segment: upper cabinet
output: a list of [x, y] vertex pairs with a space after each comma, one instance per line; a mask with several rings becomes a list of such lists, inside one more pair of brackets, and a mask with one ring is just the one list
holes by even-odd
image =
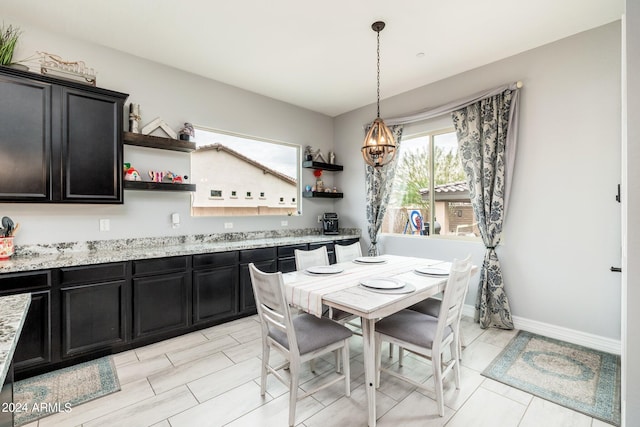
[[123, 203], [122, 178], [123, 152], [122, 148], [123, 104], [128, 95], [73, 82], [0, 66], [0, 202], [104, 203]]

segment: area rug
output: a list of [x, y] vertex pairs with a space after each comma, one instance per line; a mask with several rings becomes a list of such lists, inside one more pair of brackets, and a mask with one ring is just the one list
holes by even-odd
[[615, 355], [552, 339], [521, 330], [512, 340], [498, 357], [496, 357], [482, 375], [550, 401], [614, 425], [620, 426], [620, 357]]
[[49, 415], [62, 412], [70, 412], [72, 407], [120, 390], [120, 386], [112, 356], [102, 358], [83, 363], [16, 382], [14, 386], [14, 400], [17, 409], [14, 414], [15, 425], [20, 426]]

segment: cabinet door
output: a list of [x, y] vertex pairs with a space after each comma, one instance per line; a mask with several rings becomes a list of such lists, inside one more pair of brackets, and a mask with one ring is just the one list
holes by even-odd
[[221, 319], [235, 315], [238, 311], [237, 305], [238, 273], [238, 269], [237, 264], [231, 266], [197, 271], [193, 272], [193, 320], [194, 324], [198, 324], [210, 321]]
[[43, 364], [50, 363], [52, 358], [51, 337], [51, 304], [50, 291], [42, 291], [40, 292], [33, 292], [31, 302], [25, 322], [14, 355], [14, 366], [17, 371]]
[[143, 277], [133, 279], [133, 339], [141, 338], [189, 326], [188, 293], [189, 280], [186, 272]]
[[51, 172], [51, 86], [37, 81], [0, 76], [0, 146], [2, 159], [0, 171], [0, 201], [48, 201], [51, 194], [50, 186]]
[[[248, 314], [256, 312], [256, 306], [255, 299], [252, 287], [248, 264], [242, 264], [240, 267], [240, 312]], [[264, 272], [277, 272], [277, 262], [274, 258], [274, 260], [263, 261], [254, 263], [257, 268]]]
[[123, 102], [121, 99], [82, 91], [70, 88], [62, 88], [62, 135], [61, 146], [62, 168], [62, 199], [67, 202], [122, 203], [122, 119], [121, 115]]
[[90, 284], [61, 288], [62, 306], [62, 358], [99, 349], [113, 346], [126, 341], [126, 323], [127, 323], [125, 294], [126, 280], [119, 280], [110, 282]]

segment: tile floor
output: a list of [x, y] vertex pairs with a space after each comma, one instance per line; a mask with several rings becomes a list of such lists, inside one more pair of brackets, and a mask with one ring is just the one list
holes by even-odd
[[[262, 398], [259, 392], [260, 357], [261, 349], [259, 324], [255, 316], [235, 321], [115, 355], [121, 391], [73, 408], [70, 412], [53, 415], [27, 425], [27, 427], [122, 426], [142, 427], [261, 426], [269, 427], [286, 426], [288, 418], [288, 393], [286, 387], [270, 376], [266, 396]], [[383, 373], [377, 396], [378, 427], [438, 426], [455, 427], [533, 427], [605, 427], [610, 425], [481, 376], [481, 372], [513, 337], [516, 331], [483, 330], [469, 318], [463, 318], [463, 334], [467, 345], [463, 353], [461, 389], [456, 390], [452, 380], [445, 384], [445, 417], [438, 417], [434, 393], [419, 391], [414, 387]], [[354, 336], [350, 347], [352, 391], [351, 398], [344, 397], [344, 385], [340, 382], [298, 402], [296, 414], [297, 427], [367, 426], [361, 337]], [[304, 368], [300, 386], [304, 390], [334, 373], [332, 356], [316, 360], [316, 374]], [[420, 381], [431, 382], [431, 368], [427, 361], [414, 356], [407, 356], [402, 370]], [[386, 346], [382, 361], [397, 368], [397, 356], [388, 359]]]

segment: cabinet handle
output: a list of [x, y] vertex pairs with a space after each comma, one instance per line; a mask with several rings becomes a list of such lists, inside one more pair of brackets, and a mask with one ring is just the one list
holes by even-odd
[[615, 272], [622, 272], [622, 271], [621, 267], [617, 267], [611, 266], [610, 269], [610, 271]]

